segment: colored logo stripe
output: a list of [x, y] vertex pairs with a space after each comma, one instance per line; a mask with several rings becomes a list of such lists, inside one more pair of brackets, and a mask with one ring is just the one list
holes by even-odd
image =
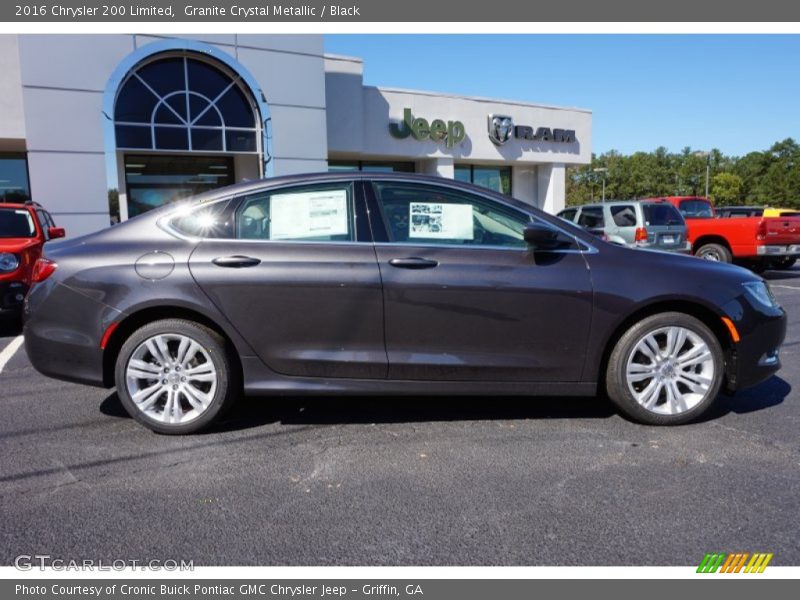
[[[720, 573], [763, 573], [773, 556], [773, 553], [733, 553], [729, 554], [721, 553], [707, 553], [698, 567], [696, 572], [701, 573], [715, 573], [719, 570]], [[745, 564], [748, 559], [750, 559], [746, 567]]]

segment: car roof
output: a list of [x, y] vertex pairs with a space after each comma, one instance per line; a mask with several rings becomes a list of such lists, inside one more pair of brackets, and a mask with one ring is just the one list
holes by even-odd
[[506, 203], [524, 210], [529, 210], [536, 207], [492, 190], [440, 176], [401, 172], [338, 171], [329, 172], [306, 173], [266, 178], [238, 183], [199, 194], [188, 199], [191, 205], [196, 205], [232, 197], [261, 191], [292, 184], [312, 184], [318, 182], [323, 182], [345, 180], [363, 180], [411, 181], [436, 185], [494, 197]]

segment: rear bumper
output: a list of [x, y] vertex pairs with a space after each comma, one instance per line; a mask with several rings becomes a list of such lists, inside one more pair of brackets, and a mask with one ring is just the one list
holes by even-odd
[[793, 244], [789, 245], [760, 245], [756, 247], [756, 252], [758, 256], [798, 257], [800, 257], [800, 244]]
[[35, 369], [45, 375], [59, 379], [85, 384], [105, 387], [104, 376], [103, 351], [100, 344], [105, 327], [122, 313], [58, 283], [48, 281], [33, 287], [25, 303], [24, 322], [23, 330], [27, 355]]

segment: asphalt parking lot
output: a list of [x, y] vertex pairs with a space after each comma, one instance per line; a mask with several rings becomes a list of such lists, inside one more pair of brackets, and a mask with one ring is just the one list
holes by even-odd
[[[697, 565], [706, 552], [773, 552], [773, 565], [800, 565], [800, 270], [766, 274], [790, 318], [779, 376], [733, 397], [721, 397], [714, 412], [704, 422], [675, 428], [644, 427], [624, 420], [600, 399], [438, 398], [319, 398], [245, 399], [216, 431], [189, 437], [163, 437], [149, 432], [126, 416], [114, 392], [49, 380], [33, 370], [20, 348], [0, 372], [0, 510], [1, 564], [11, 564], [19, 554], [46, 554], [64, 559], [193, 560], [195, 564], [340, 565]], [[9, 345], [17, 332], [5, 326], [0, 351]]]

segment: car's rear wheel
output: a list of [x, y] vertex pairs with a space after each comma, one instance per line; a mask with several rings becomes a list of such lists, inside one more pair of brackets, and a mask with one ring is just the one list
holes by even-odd
[[222, 337], [212, 330], [195, 322], [179, 319], [169, 319], [153, 322], [135, 331], [123, 344], [116, 362], [115, 377], [118, 394], [123, 405], [132, 417], [153, 431], [166, 434], [184, 434], [199, 431], [221, 416], [238, 394], [234, 371]]
[[668, 312], [648, 317], [630, 327], [619, 340], [610, 355], [606, 376], [606, 384], [609, 397], [623, 413], [637, 421], [654, 425], [682, 424], [697, 418], [709, 408], [718, 394], [724, 376], [724, 356], [718, 339], [701, 320], [684, 313]]
[[698, 248], [694, 255], [700, 258], [711, 261], [729, 263], [732, 261], [732, 253], [723, 245], [715, 243], [707, 243]]

